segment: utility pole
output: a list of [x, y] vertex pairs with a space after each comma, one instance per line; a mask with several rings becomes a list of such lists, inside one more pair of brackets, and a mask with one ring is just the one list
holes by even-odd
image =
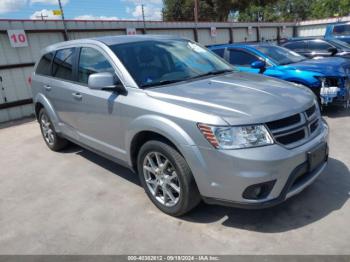
[[143, 24], [143, 33], [146, 34], [146, 28], [145, 15], [144, 8], [144, 4], [141, 5], [142, 10], [142, 14]]
[[43, 12], [41, 12], [39, 16], [35, 16], [38, 17], [40, 17], [42, 21], [43, 20], [44, 20], [45, 17], [48, 17], [48, 15], [43, 15]]
[[199, 9], [198, 11], [199, 6], [198, 4], [198, 0], [194, 0], [194, 16], [195, 24], [199, 23], [198, 22], [198, 17]]
[[69, 40], [67, 28], [65, 22], [64, 14], [61, 2], [61, 0], [58, 0], [59, 7], [61, 12], [61, 16], [64, 29], [64, 38], [66, 41]]
[[194, 20], [195, 24], [194, 29], [194, 35], [195, 41], [199, 42], [198, 41], [198, 27], [197, 29], [198, 23], [198, 17], [199, 9], [198, 11], [199, 7], [198, 0], [194, 0]]

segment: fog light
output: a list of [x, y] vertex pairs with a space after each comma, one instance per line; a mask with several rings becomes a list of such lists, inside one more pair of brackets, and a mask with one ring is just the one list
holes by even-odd
[[246, 188], [243, 193], [243, 198], [248, 199], [254, 199], [254, 200], [266, 198], [268, 196], [272, 189], [276, 181], [277, 180], [272, 180], [274, 181], [270, 181], [258, 184], [252, 185]]

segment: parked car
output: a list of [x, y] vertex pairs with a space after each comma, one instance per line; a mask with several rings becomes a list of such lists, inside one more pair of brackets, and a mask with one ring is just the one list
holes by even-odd
[[349, 45], [350, 43], [350, 22], [346, 22], [348, 23], [340, 23], [328, 25], [326, 29], [325, 38], [328, 39], [335, 39], [343, 41], [348, 43]]
[[139, 174], [140, 181], [151, 201], [165, 213], [176, 216], [186, 213], [198, 204], [202, 198], [209, 204], [221, 204], [252, 208], [260, 208], [277, 204], [300, 192], [320, 175], [327, 163], [328, 149], [328, 126], [321, 117], [315, 96], [309, 89], [280, 80], [236, 71], [232, 66], [205, 48], [189, 40], [174, 37], [146, 36], [117, 36], [69, 41], [53, 45], [43, 50], [43, 56], [37, 63], [31, 79], [36, 113], [44, 140], [48, 147], [55, 151], [63, 149], [71, 141], [130, 168]]
[[340, 103], [346, 107], [349, 107], [350, 71], [350, 62], [348, 59], [338, 58], [309, 59], [290, 50], [282, 47], [270, 44], [228, 44], [224, 45], [215, 45], [208, 48], [232, 64], [238, 67], [241, 71], [253, 73], [258, 73], [296, 83], [304, 85], [308, 87], [319, 97], [319, 101], [321, 105], [327, 105], [330, 103]]
[[350, 58], [350, 45], [345, 42], [336, 39], [332, 39], [316, 38], [312, 37], [308, 38], [299, 37], [297, 38], [291, 38], [284, 42], [281, 46], [289, 49], [308, 58], [315, 58], [336, 56], [337, 57]]

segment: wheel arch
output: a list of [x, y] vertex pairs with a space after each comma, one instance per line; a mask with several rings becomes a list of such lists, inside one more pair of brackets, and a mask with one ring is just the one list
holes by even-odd
[[183, 153], [182, 147], [188, 145], [194, 145], [192, 138], [178, 125], [174, 122], [166, 118], [158, 116], [144, 116], [134, 120], [130, 126], [129, 130], [127, 133], [126, 143], [128, 150], [128, 163], [130, 167], [132, 167], [134, 171], [137, 171], [137, 156], [138, 152], [142, 145], [148, 141], [153, 140], [158, 140], [163, 141], [168, 144], [175, 148], [180, 154], [184, 156], [184, 151]]
[[60, 132], [59, 123], [59, 119], [56, 113], [55, 112], [53, 107], [49, 100], [42, 94], [37, 94], [33, 100], [34, 100], [35, 112], [35, 114], [38, 120], [40, 110], [43, 108], [45, 109], [53, 125], [54, 125], [55, 131], [59, 133]]

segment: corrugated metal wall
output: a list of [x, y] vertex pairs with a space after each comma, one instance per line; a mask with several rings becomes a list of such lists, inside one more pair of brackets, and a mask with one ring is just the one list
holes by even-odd
[[298, 26], [297, 32], [298, 30], [298, 36], [304, 37], [311, 36], [322, 36], [325, 34], [327, 25], [326, 24], [324, 25], [307, 25], [299, 27]]
[[[0, 65], [1, 67], [17, 65], [25, 65], [25, 66], [6, 69], [0, 69], [0, 77], [2, 81], [0, 84], [1, 91], [0, 96], [0, 104], [13, 102], [27, 100], [32, 98], [31, 90], [28, 83], [28, 79], [33, 69], [32, 63], [40, 57], [40, 53], [43, 48], [51, 44], [59, 42], [64, 40], [62, 34], [52, 33], [48, 32], [44, 33], [39, 33], [35, 32], [27, 34], [29, 47], [17, 48], [12, 48], [10, 45], [7, 33], [0, 32]], [[33, 114], [33, 106], [29, 104], [2, 109], [0, 109], [0, 122], [2, 122], [20, 118]]]
[[262, 28], [260, 31], [260, 37], [261, 41], [277, 41], [277, 29], [279, 28]]
[[[194, 31], [191, 29], [169, 29], [157, 30], [147, 29], [147, 34], [164, 35], [174, 35], [194, 40]], [[139, 33], [141, 34], [142, 32], [140, 31]]]
[[251, 28], [251, 30], [248, 29], [248, 27], [244, 28], [240, 28], [234, 29], [233, 34], [234, 43], [235, 42], [248, 42], [257, 41], [257, 29], [255, 28]]
[[[8, 103], [19, 101], [28, 101], [32, 97], [30, 88], [27, 80], [32, 71], [33, 63], [40, 57], [40, 53], [43, 48], [51, 44], [64, 41], [64, 34], [62, 21], [18, 20], [0, 20], [0, 78], [2, 78], [2, 82], [0, 82], [0, 122], [11, 120], [27, 116], [33, 113], [33, 106], [29, 104], [1, 109], [1, 105]], [[146, 34], [158, 34], [175, 35], [195, 40], [204, 45], [225, 43], [232, 42], [248, 42], [257, 41], [260, 35], [260, 40], [269, 41], [276, 41], [278, 37], [282, 38], [291, 37], [293, 34], [294, 23], [198, 23], [197, 25], [191, 22], [147, 22], [146, 29]], [[68, 35], [68, 39], [76, 39], [108, 35], [121, 35], [126, 34], [126, 28], [135, 28], [138, 35], [144, 32], [142, 21], [67, 21]], [[28, 38], [29, 47], [15, 48], [10, 46], [9, 40], [7, 34], [7, 29], [24, 29]], [[297, 32], [301, 35], [319, 35], [323, 33], [324, 24], [320, 25], [314, 23], [312, 24], [298, 24], [299, 28]], [[216, 36], [211, 35], [211, 27], [216, 27]], [[280, 28], [280, 35], [278, 35], [278, 28]]]
[[298, 33], [298, 36], [322, 36], [325, 34], [326, 28], [328, 24], [343, 22], [349, 22], [350, 20], [350, 16], [346, 16], [348, 17], [344, 17], [330, 18], [317, 20], [303, 21], [296, 24]]

